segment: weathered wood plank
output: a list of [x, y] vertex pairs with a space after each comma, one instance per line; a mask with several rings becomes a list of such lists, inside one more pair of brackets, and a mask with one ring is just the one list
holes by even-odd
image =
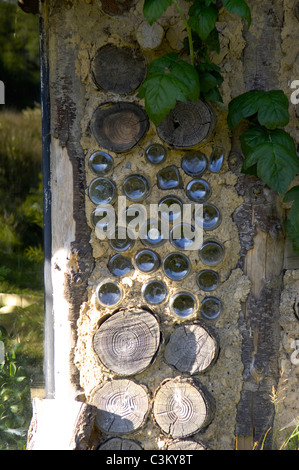
[[91, 405], [76, 401], [69, 400], [41, 399], [35, 398], [33, 401], [33, 413], [30, 427], [28, 431], [27, 450], [84, 450], [88, 449], [89, 441], [93, 431], [97, 409]]

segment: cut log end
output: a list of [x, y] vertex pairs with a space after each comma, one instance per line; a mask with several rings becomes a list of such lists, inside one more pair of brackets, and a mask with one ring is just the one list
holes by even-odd
[[165, 361], [179, 371], [191, 374], [192, 375], [196, 373], [205, 371], [216, 360], [219, 349], [215, 338], [205, 329], [199, 325], [195, 324], [190, 324], [177, 327], [170, 337], [166, 346], [164, 356]]
[[182, 438], [190, 436], [194, 434], [207, 425], [210, 419], [210, 406], [203, 394], [202, 391], [189, 382], [182, 382], [175, 380], [168, 380], [162, 384], [157, 393], [155, 398], [153, 410], [154, 416], [157, 423], [164, 433], [175, 438]]
[[187, 450], [191, 451], [196, 450], [207, 450], [207, 448], [204, 444], [191, 440], [186, 440], [176, 440], [167, 445], [167, 450]]
[[117, 102], [104, 105], [98, 108], [93, 115], [91, 122], [91, 129], [94, 136], [98, 143], [106, 149], [116, 152], [127, 152], [133, 149], [143, 137], [149, 128], [149, 123], [148, 118], [144, 110], [139, 106], [133, 103], [125, 102]]
[[184, 103], [179, 101], [176, 106], [159, 125], [157, 128], [157, 132], [161, 139], [170, 145], [177, 148], [191, 148], [207, 141], [211, 136], [214, 130], [216, 122], [215, 114], [212, 108], [206, 103], [200, 100], [196, 102], [190, 101]]
[[92, 398], [92, 404], [97, 407], [96, 426], [102, 431], [109, 434], [124, 434], [133, 432], [141, 427], [148, 411], [149, 403], [148, 397], [144, 388], [134, 382], [127, 379], [122, 379], [109, 382], [104, 385], [95, 392]]
[[140, 86], [144, 79], [146, 74], [146, 61], [140, 51], [127, 47], [117, 47], [111, 44], [109, 44], [99, 49], [93, 61], [93, 80], [98, 87], [104, 90], [119, 94], [129, 94], [135, 91]]
[[121, 376], [128, 376], [139, 373], [144, 370], [149, 366], [156, 354], [160, 343], [160, 331], [158, 322], [154, 316], [147, 311], [140, 309], [121, 310], [114, 314], [101, 324], [94, 336], [93, 344], [95, 352], [104, 366]]
[[101, 445], [99, 446], [98, 450], [107, 451], [115, 450], [120, 451], [128, 450], [133, 451], [138, 450], [142, 450], [142, 447], [136, 442], [132, 440], [128, 439], [114, 438], [112, 438], [107, 441]]

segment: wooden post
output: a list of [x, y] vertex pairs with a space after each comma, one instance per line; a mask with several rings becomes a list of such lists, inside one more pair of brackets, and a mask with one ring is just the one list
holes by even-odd
[[[185, 29], [175, 9], [168, 10], [159, 21], [157, 38], [152, 27], [150, 40], [143, 36], [150, 29], [142, 27], [142, 1], [91, 1], [46, 0], [41, 2], [43, 67], [47, 81], [43, 102], [45, 169], [45, 197], [48, 233], [47, 254], [47, 342], [53, 340], [48, 351], [51, 404], [84, 402], [73, 407], [67, 417], [72, 443], [79, 439], [79, 447], [105, 450], [234, 448], [237, 433], [238, 448], [249, 448], [264, 435], [274, 414], [269, 395], [278, 378], [277, 353], [279, 345], [278, 309], [282, 278], [284, 243], [281, 202], [274, 192], [254, 177], [240, 174], [242, 159], [239, 142], [240, 129], [229, 134], [224, 111], [201, 100], [178, 104], [157, 128], [149, 119], [137, 92], [151, 60], [177, 48], [180, 41], [173, 41], [173, 32]], [[182, 239], [160, 239], [159, 229], [149, 230], [149, 219], [145, 225], [148, 239], [100, 239], [98, 225], [98, 197], [108, 187], [110, 210], [122, 216], [127, 212], [116, 196], [126, 194], [129, 207], [134, 201], [131, 178], [139, 180], [136, 199], [147, 209], [153, 204], [159, 205], [168, 196], [184, 207], [192, 202], [207, 202], [215, 215], [214, 226], [205, 227], [203, 249], [189, 250]], [[255, 88], [277, 87], [280, 55], [277, 39], [272, 43], [273, 27], [276, 35], [282, 16], [282, 5], [267, 0], [262, 6], [253, 4], [253, 13], [257, 19], [261, 7], [263, 26], [245, 34], [241, 19], [221, 11], [220, 27], [227, 61], [223, 65], [225, 105], [240, 92]], [[167, 257], [174, 252], [184, 252], [184, 270], [174, 256], [175, 267], [167, 270]], [[93, 155], [100, 154], [106, 158], [105, 172], [92, 164]], [[140, 265], [140, 255], [146, 247], [152, 259]], [[212, 276], [206, 284], [200, 275], [208, 268]], [[105, 298], [105, 284], [114, 286], [113, 293]], [[120, 251], [122, 257], [118, 270], [112, 265]], [[268, 63], [273, 54], [276, 60], [274, 70]], [[174, 229], [171, 221], [169, 232], [174, 236]], [[247, 57], [247, 66], [242, 63], [242, 56]]]

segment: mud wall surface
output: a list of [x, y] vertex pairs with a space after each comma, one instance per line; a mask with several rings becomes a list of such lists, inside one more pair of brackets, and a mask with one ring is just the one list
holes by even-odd
[[[92, 0], [62, 1], [46, 0], [42, 6], [42, 19], [48, 59], [50, 95], [52, 189], [52, 272], [56, 343], [68, 360], [56, 359], [56, 393], [68, 393], [100, 406], [94, 446], [105, 445], [113, 437], [144, 449], [163, 449], [188, 445], [214, 449], [235, 449], [237, 441], [239, 448], [250, 448], [267, 430], [287, 426], [299, 414], [296, 399], [298, 363], [291, 354], [297, 349], [298, 325], [298, 279], [297, 270], [285, 267], [285, 243], [282, 223], [285, 213], [280, 199], [255, 177], [242, 175], [240, 171], [242, 160], [238, 134], [229, 132], [226, 121], [226, 109], [231, 98], [254, 88], [281, 88], [289, 95], [289, 82], [297, 77], [295, 50], [290, 43], [294, 41], [298, 22], [294, 14], [294, 2], [249, 2], [253, 19], [250, 31], [238, 17], [222, 11], [217, 27], [220, 33], [221, 52], [212, 58], [221, 68], [224, 79], [221, 89], [223, 106], [211, 105], [215, 124], [208, 138], [191, 147], [179, 148], [166, 142], [150, 120], [143, 134], [129, 150], [110, 149], [98, 139], [93, 126], [95, 110], [108, 108], [121, 102], [144, 108], [144, 102], [138, 96], [138, 88], [124, 92], [104, 90], [95, 81], [101, 77], [101, 64], [95, 69], [97, 53], [109, 44], [119, 50], [128, 47], [135, 57], [143, 57], [146, 68], [151, 61], [167, 52], [181, 52], [184, 33], [183, 24], [176, 10], [171, 6], [153, 27], [149, 27], [142, 14], [143, 1], [108, 2]], [[215, 148], [222, 148], [225, 157], [223, 164], [217, 173], [208, 168], [200, 176], [210, 187], [209, 202], [221, 212], [221, 223], [211, 231], [204, 231], [204, 241], [211, 239], [223, 245], [224, 257], [214, 267], [208, 266], [200, 258], [198, 249], [182, 251], [189, 258], [190, 272], [180, 281], [169, 279], [161, 266], [155, 271], [146, 274], [136, 267], [135, 255], [145, 249], [153, 250], [162, 262], [169, 253], [181, 251], [167, 240], [164, 244], [149, 247], [139, 239], [125, 252], [116, 251], [106, 239], [99, 240], [92, 217], [97, 205], [92, 201], [90, 185], [98, 176], [90, 166], [90, 157], [97, 151], [109, 153], [114, 164], [104, 177], [113, 182], [118, 196], [123, 196], [123, 183], [126, 177], [136, 175], [146, 177], [150, 190], [141, 203], [146, 208], [169, 195], [177, 197], [185, 204], [191, 203], [185, 189], [193, 178], [182, 169], [182, 158], [192, 150], [203, 153], [207, 162]], [[148, 312], [156, 320], [159, 332], [157, 345], [147, 363], [136, 372], [107, 365], [103, 358], [114, 341], [129, 355], [130, 348], [143, 347], [147, 358], [149, 345], [138, 330], [133, 340], [117, 338], [125, 323], [110, 333], [108, 320], [124, 311], [124, 322], [129, 321], [125, 312]], [[209, 354], [194, 339], [190, 353], [193, 363], [183, 367], [174, 359], [169, 360], [169, 345], [180, 327], [195, 328], [212, 336], [217, 351], [208, 365], [193, 367], [200, 355]], [[179, 291], [194, 295], [196, 309], [185, 316], [174, 315], [169, 301]], [[108, 279], [116, 283], [122, 294], [121, 301], [109, 306], [99, 302], [98, 286]], [[163, 302], [152, 304], [145, 298], [144, 287], [149, 280], [163, 281], [167, 294]], [[219, 275], [218, 286], [211, 293], [200, 288], [197, 279], [199, 273], [208, 267]], [[270, 395], [284, 377], [288, 379], [286, 399], [279, 406], [275, 427], [273, 422], [274, 410]], [[171, 189], [162, 189], [157, 179], [158, 171], [173, 166], [181, 182]], [[107, 264], [119, 252], [133, 267], [120, 276], [115, 276]], [[151, 164], [146, 157], [146, 150], [153, 144], [163, 145], [167, 159], [158, 165]], [[204, 299], [213, 296], [223, 305], [220, 314], [204, 316], [201, 312]], [[127, 131], [108, 121], [109, 137], [113, 131], [114, 143], [127, 137]], [[104, 353], [101, 361], [95, 347], [95, 335], [103, 326]], [[295, 138], [298, 131], [294, 106], [290, 106], [291, 120], [288, 129]], [[202, 397], [204, 418], [199, 423], [196, 392]], [[103, 387], [112, 387], [111, 400], [103, 401]], [[120, 201], [116, 198], [112, 203], [118, 217]], [[129, 115], [130, 129], [134, 132], [134, 116]], [[161, 423], [160, 417], [168, 413], [168, 421]], [[101, 116], [96, 122], [98, 127], [104, 120]], [[179, 431], [175, 425], [177, 421], [182, 423]], [[117, 348], [112, 352], [122, 358]], [[164, 398], [159, 394], [164, 385]], [[118, 412], [122, 418], [118, 424]]]

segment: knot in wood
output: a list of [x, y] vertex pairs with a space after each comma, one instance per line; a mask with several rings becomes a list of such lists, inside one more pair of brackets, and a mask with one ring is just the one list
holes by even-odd
[[198, 102], [188, 101], [186, 103], [178, 102], [176, 106], [158, 126], [157, 131], [160, 138], [169, 144], [177, 148], [186, 148], [193, 147], [208, 140], [211, 136], [214, 130], [216, 122], [215, 114], [211, 106], [201, 100], [196, 101]]

